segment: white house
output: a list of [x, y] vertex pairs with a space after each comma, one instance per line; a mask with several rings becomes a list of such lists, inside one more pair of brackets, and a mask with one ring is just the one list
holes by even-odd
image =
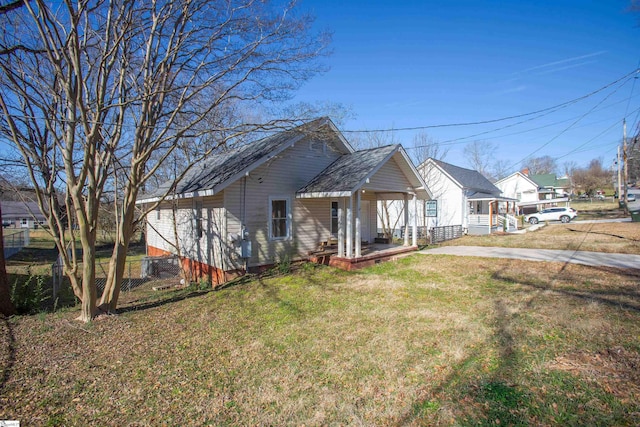
[[43, 225], [46, 221], [46, 217], [41, 212], [37, 203], [33, 201], [0, 201], [2, 209], [2, 227], [19, 228], [26, 228], [33, 229]]
[[538, 192], [539, 188], [537, 183], [531, 179], [524, 173], [518, 171], [502, 179], [497, 181], [494, 185], [501, 190], [503, 196], [518, 200], [518, 203], [523, 203], [536, 202], [539, 198]]
[[[464, 231], [470, 234], [488, 234], [494, 231], [517, 228], [517, 222], [514, 216], [508, 215], [509, 207], [513, 207], [515, 199], [501, 196], [501, 190], [495, 186], [486, 178], [477, 171], [457, 166], [438, 160], [429, 158], [417, 168], [425, 181], [431, 193], [433, 199], [437, 201], [436, 216], [425, 217], [424, 223], [428, 228], [445, 226], [460, 225]], [[506, 202], [507, 208], [505, 212], [499, 212], [499, 202]]]
[[560, 204], [568, 204], [569, 199], [566, 194], [570, 187], [568, 178], [558, 178], [553, 174], [545, 174], [529, 175], [526, 170], [522, 172], [516, 172], [496, 182], [495, 186], [501, 190], [503, 196], [517, 200], [516, 206], [518, 214], [524, 214], [534, 212], [543, 208]]
[[[330, 255], [329, 264], [349, 269], [371, 264], [400, 251], [416, 250], [416, 238], [386, 252], [373, 247], [377, 227], [376, 204], [378, 200], [401, 200], [408, 206], [408, 201], [429, 198], [425, 183], [400, 144], [355, 152], [329, 118], [321, 118], [301, 126], [208, 158], [194, 167], [178, 184], [173, 196], [162, 198], [169, 184], [138, 200], [140, 204], [158, 204], [158, 208], [147, 217], [147, 247], [149, 255], [163, 255], [177, 252], [197, 277], [206, 277], [213, 283], [221, 283], [250, 269], [256, 269], [287, 260], [311, 259], [320, 246], [334, 244], [335, 252]], [[415, 222], [406, 226], [418, 227]]]

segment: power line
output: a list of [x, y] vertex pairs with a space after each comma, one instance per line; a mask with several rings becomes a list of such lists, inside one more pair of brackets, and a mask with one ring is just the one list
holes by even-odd
[[623, 84], [630, 80], [632, 76], [640, 71], [637, 67], [632, 72], [628, 73], [614, 81], [598, 89], [580, 97], [549, 107], [531, 112], [510, 116], [494, 119], [472, 122], [450, 123], [429, 125], [397, 128], [372, 129], [364, 130], [343, 130], [342, 133], [364, 133], [389, 132], [412, 131], [448, 127], [458, 127], [480, 125], [493, 123], [521, 118], [546, 112], [552, 110], [560, 109], [588, 98], [597, 94], [624, 80]]
[[[497, 128], [470, 135], [437, 142], [435, 145], [454, 145], [463, 143], [467, 140], [496, 132], [528, 122], [552, 113], [552, 112], [531, 118]], [[566, 119], [519, 131], [495, 136], [488, 139], [506, 138], [507, 137], [535, 131], [568, 122], [581, 116], [575, 116]], [[598, 109], [592, 111], [600, 111], [628, 100], [628, 98]], [[424, 148], [430, 145], [413, 145], [415, 146], [404, 148], [408, 150]], [[609, 121], [609, 119], [605, 119], [598, 122], [590, 123], [590, 125], [604, 121]], [[640, 108], [634, 111], [640, 111]], [[577, 128], [581, 126], [576, 126], [573, 128]]]
[[516, 167], [523, 162], [558, 138], [570, 129], [585, 117], [596, 109], [600, 105], [619, 90], [626, 82], [626, 81], [612, 92], [608, 94], [592, 108], [587, 111], [571, 124], [560, 132], [555, 136], [548, 141], [537, 148], [519, 161], [514, 164], [514, 167]]

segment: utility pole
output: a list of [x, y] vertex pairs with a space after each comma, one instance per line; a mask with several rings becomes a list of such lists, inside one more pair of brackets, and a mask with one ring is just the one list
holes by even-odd
[[628, 171], [627, 150], [626, 127], [626, 119], [623, 119], [623, 151], [624, 173], [624, 182], [623, 186], [624, 190], [624, 212], [628, 215], [629, 213], [627, 197], [627, 193]]
[[621, 168], [621, 163], [620, 146], [618, 146], [617, 149], [617, 158], [616, 162], [617, 168], [617, 195], [619, 203], [623, 200], [622, 197], [622, 189]]

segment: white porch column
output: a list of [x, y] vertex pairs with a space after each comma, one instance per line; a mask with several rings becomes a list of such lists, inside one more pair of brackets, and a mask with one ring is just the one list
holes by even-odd
[[408, 199], [408, 195], [406, 192], [404, 195], [404, 241], [403, 245], [405, 246], [409, 246], [409, 212]]
[[346, 258], [352, 258], [353, 254], [353, 226], [352, 222], [353, 212], [353, 197], [351, 196], [347, 199], [346, 216], [346, 255], [345, 253]]
[[344, 198], [338, 201], [338, 250], [337, 257], [344, 257], [345, 231], [344, 210], [345, 200]]
[[418, 235], [417, 228], [417, 194], [413, 194], [413, 207], [414, 205], [413, 211], [412, 232], [413, 230], [412, 241], [412, 246], [417, 246], [417, 233]]
[[361, 211], [360, 213], [361, 207], [361, 195], [360, 191], [356, 191], [355, 210], [355, 257], [358, 258], [361, 256]]

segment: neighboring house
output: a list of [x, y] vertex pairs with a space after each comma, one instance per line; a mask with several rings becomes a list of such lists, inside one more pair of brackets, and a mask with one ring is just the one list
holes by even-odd
[[516, 172], [496, 182], [495, 186], [501, 189], [503, 196], [518, 200], [517, 205], [517, 214], [528, 214], [542, 209], [560, 204], [567, 204], [569, 199], [567, 194], [570, 190], [570, 180], [566, 177], [558, 178], [553, 174], [539, 174], [529, 175], [526, 169], [521, 172]]
[[568, 197], [570, 188], [570, 180], [566, 177], [559, 178], [554, 174], [533, 174], [528, 177], [537, 183], [538, 187], [539, 200], [547, 200]]
[[[477, 171], [460, 167], [438, 160], [430, 158], [420, 165], [418, 169], [429, 189], [433, 199], [437, 201], [436, 217], [426, 217], [424, 224], [427, 228], [442, 226], [461, 225], [464, 231], [470, 234], [490, 234], [491, 232], [517, 228], [517, 222], [514, 216], [508, 215], [515, 205], [515, 199], [503, 197], [500, 189], [493, 185], [490, 181]], [[499, 205], [502, 201], [506, 206], [505, 212], [500, 212]]]
[[45, 223], [46, 219], [42, 214], [36, 202], [28, 201], [8, 201], [0, 201], [2, 213], [2, 226], [12, 228], [28, 228], [32, 229], [37, 228]]
[[289, 131], [285, 131], [226, 152], [213, 155], [194, 167], [178, 184], [173, 196], [160, 200], [169, 184], [137, 201], [140, 205], [161, 202], [156, 210], [147, 216], [147, 253], [152, 256], [176, 253], [176, 234], [182, 260], [197, 277], [206, 277], [213, 283], [222, 283], [247, 271], [291, 260], [311, 259], [322, 245], [335, 247], [327, 263], [347, 269], [368, 265], [397, 253], [417, 249], [416, 241], [404, 240], [404, 246], [392, 248], [391, 252], [376, 251], [373, 244], [376, 236], [376, 201], [382, 199], [416, 200], [429, 198], [424, 182], [400, 144], [355, 152], [329, 118], [321, 118]]

